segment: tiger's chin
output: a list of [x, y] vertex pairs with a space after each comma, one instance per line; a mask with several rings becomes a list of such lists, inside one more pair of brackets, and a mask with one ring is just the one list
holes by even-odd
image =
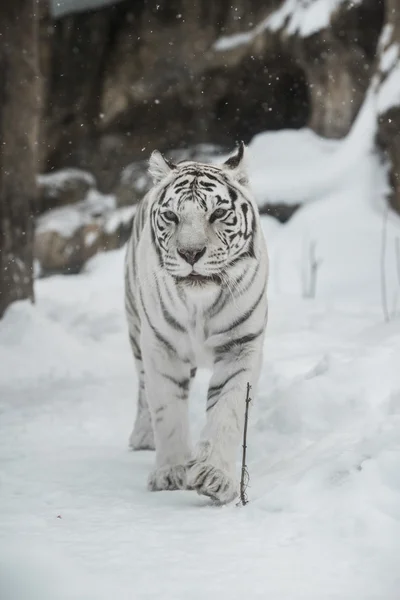
[[202, 275], [198, 273], [191, 273], [186, 276], [175, 276], [174, 279], [178, 285], [196, 289], [196, 288], [200, 288], [200, 289], [212, 286], [222, 286], [222, 279], [219, 274], [206, 275]]

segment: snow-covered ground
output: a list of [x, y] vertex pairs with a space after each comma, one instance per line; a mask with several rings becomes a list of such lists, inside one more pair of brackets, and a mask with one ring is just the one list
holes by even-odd
[[[145, 484], [153, 453], [129, 453], [127, 440], [133, 420], [136, 382], [123, 313], [122, 250], [94, 257], [82, 275], [38, 280], [36, 305], [14, 304], [0, 323], [0, 600], [190, 600], [214, 598], [292, 600], [398, 600], [400, 592], [400, 316], [400, 280], [395, 248], [400, 238], [400, 219], [391, 214], [384, 229], [385, 173], [376, 156], [365, 151], [350, 164], [349, 143], [326, 143], [305, 131], [263, 134], [253, 142], [250, 168], [258, 196], [272, 196], [307, 202], [286, 225], [262, 217], [271, 255], [270, 318], [260, 390], [252, 408], [249, 438], [250, 503], [245, 508], [212, 506], [207, 499], [190, 492], [147, 493]], [[202, 424], [208, 374], [200, 371], [191, 404], [194, 437]], [[388, 309], [394, 318], [384, 323], [381, 298], [382, 263]], [[305, 298], [312, 288], [312, 253], [318, 262], [315, 298]]]

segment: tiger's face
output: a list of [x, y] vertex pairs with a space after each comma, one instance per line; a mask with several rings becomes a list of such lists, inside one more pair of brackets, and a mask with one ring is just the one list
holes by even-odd
[[151, 207], [151, 226], [153, 238], [162, 267], [177, 280], [183, 283], [199, 284], [203, 285], [224, 280], [229, 268], [245, 257], [252, 256], [253, 248], [252, 241], [256, 224], [253, 204], [247, 189], [247, 178], [244, 171], [243, 162], [244, 144], [239, 147], [238, 153], [221, 166], [208, 165], [187, 161], [174, 165], [167, 161], [158, 153], [153, 153], [150, 163], [150, 171], [158, 185], [156, 198]]

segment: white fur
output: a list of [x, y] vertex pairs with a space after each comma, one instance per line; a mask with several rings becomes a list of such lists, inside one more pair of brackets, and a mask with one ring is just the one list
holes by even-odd
[[[155, 443], [156, 455], [155, 467], [149, 478], [149, 490], [188, 488], [211, 497], [220, 504], [231, 501], [237, 495], [236, 460], [243, 432], [244, 404], [247, 382], [251, 384], [255, 395], [261, 360], [267, 309], [266, 283], [268, 274], [268, 258], [255, 203], [247, 186], [245, 171], [242, 164], [234, 168], [221, 167], [221, 171], [230, 178], [239, 196], [253, 207], [256, 223], [256, 233], [253, 240], [254, 256], [241, 259], [225, 271], [223, 288], [216, 283], [209, 283], [202, 287], [177, 284], [171, 273], [186, 277], [191, 267], [177, 256], [176, 248], [189, 244], [205, 245], [207, 251], [195, 267], [201, 274], [211, 274], [213, 260], [226, 259], [215, 231], [221, 224], [209, 222], [210, 211], [204, 214], [193, 202], [184, 204], [179, 214], [180, 222], [170, 235], [168, 251], [163, 260], [171, 260], [170, 271], [162, 265], [152, 239], [150, 214], [169, 180], [174, 181], [181, 167], [168, 165], [161, 155], [153, 153], [150, 165], [152, 175], [158, 183], [144, 199], [128, 245], [126, 263], [126, 303], [129, 329], [134, 353], [142, 355], [136, 361], [141, 385], [137, 415], [130, 442], [133, 449], [152, 448]], [[192, 367], [205, 365], [213, 367], [206, 424], [197, 445], [193, 449], [189, 435], [188, 406], [186, 385]], [[216, 312], [210, 310], [218, 298], [224, 298], [227, 293], [225, 305]], [[244, 322], [240, 321], [257, 301], [257, 306]], [[235, 323], [240, 323], [228, 332], [222, 331]], [[233, 339], [238, 341], [237, 345], [229, 347]], [[214, 202], [211, 193], [206, 202]], [[218, 188], [219, 195], [228, 193]], [[179, 323], [178, 330], [171, 322]], [[187, 169], [193, 163], [184, 163]], [[166, 306], [168, 318], [163, 314]]]
[[170, 171], [170, 167], [161, 153], [157, 149], [151, 153], [149, 164], [149, 173], [153, 180], [154, 184], [159, 183]]

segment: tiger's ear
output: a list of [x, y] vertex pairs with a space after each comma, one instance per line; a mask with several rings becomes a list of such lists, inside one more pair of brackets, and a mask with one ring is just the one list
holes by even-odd
[[152, 152], [149, 161], [149, 168], [148, 170], [153, 180], [154, 184], [157, 184], [170, 174], [172, 170], [176, 168], [176, 165], [167, 159], [157, 150]]
[[226, 161], [223, 166], [229, 172], [230, 176], [234, 178], [240, 185], [246, 186], [248, 183], [248, 176], [246, 162], [247, 164], [247, 149], [243, 141], [239, 141], [237, 152]]

